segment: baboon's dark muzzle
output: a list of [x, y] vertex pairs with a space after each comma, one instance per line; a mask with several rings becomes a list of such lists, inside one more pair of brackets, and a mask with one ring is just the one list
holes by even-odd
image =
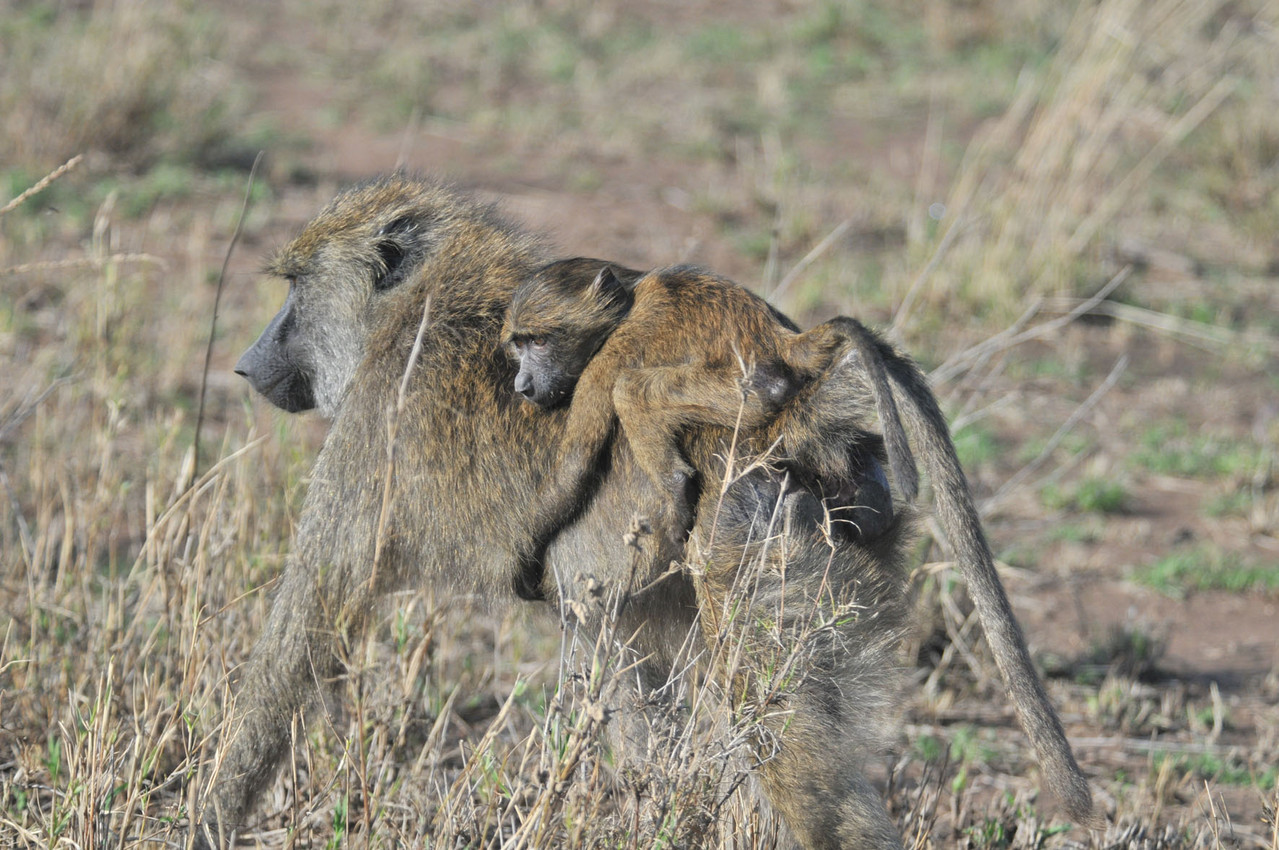
[[286, 303], [285, 307], [275, 316], [258, 339], [241, 357], [235, 367], [234, 372], [246, 379], [254, 389], [274, 405], [287, 412], [295, 413], [313, 409], [316, 405], [309, 374], [291, 353], [291, 334], [294, 322], [290, 303]]
[[521, 372], [515, 377], [514, 390], [525, 398], [531, 401], [534, 400], [535, 390], [533, 379], [527, 373]]

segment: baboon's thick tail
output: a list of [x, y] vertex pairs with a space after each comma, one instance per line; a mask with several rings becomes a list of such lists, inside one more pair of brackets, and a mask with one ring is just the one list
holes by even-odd
[[884, 437], [887, 457], [900, 496], [907, 502], [913, 502], [918, 494], [918, 474], [915, 460], [911, 451], [890, 384], [885, 363], [880, 354], [880, 340], [867, 328], [855, 320], [850, 320], [858, 327], [857, 341], [867, 373]]
[[832, 333], [851, 346], [861, 363], [868, 389], [873, 400], [880, 423], [887, 457], [898, 497], [907, 502], [914, 502], [918, 493], [918, 471], [894, 397], [883, 352], [893, 350], [883, 342], [876, 333], [856, 319], [840, 315], [814, 330], [813, 334]]
[[899, 392], [898, 399], [922, 454], [928, 474], [932, 478], [938, 515], [966, 580], [990, 646], [1023, 728], [1033, 744], [1046, 784], [1072, 819], [1089, 827], [1097, 824], [1088, 783], [1076, 762], [1060, 722], [1031, 659], [1023, 635], [995, 569], [992, 555], [944, 418], [922, 373], [914, 364], [885, 345], [880, 348]]

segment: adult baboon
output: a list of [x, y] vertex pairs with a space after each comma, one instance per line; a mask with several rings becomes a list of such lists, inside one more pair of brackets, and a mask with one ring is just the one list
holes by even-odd
[[[591, 260], [576, 259], [550, 263], [517, 288], [503, 327], [502, 342], [519, 363], [514, 389], [539, 407], [551, 407], [573, 397], [554, 484], [540, 493], [528, 551], [521, 559], [524, 573], [539, 578], [538, 559], [554, 534], [578, 513], [588, 497], [588, 480], [600, 463], [616, 418], [640, 467], [669, 499], [665, 536], [679, 545], [691, 529], [698, 482], [696, 470], [683, 458], [680, 445], [689, 428], [711, 426], [742, 429], [742, 437], [759, 431], [801, 387], [827, 371], [836, 355], [856, 353], [866, 373], [885, 438], [887, 455], [900, 498], [912, 503], [917, 493], [917, 472], [874, 335], [856, 320], [840, 316], [804, 334], [762, 299], [731, 281], [687, 265], [661, 269], [641, 276], [603, 266], [593, 278], [581, 272]], [[870, 521], [872, 537], [891, 520], [890, 509]], [[827, 491], [846, 490], [856, 475], [827, 483]]]
[[[522, 513], [552, 477], [568, 414], [534, 409], [512, 391], [516, 370], [499, 346], [502, 321], [516, 286], [549, 260], [547, 249], [462, 193], [404, 176], [391, 176], [343, 192], [279, 253], [269, 269], [290, 283], [285, 306], [236, 367], [267, 399], [289, 411], [317, 408], [333, 421], [314, 468], [293, 545], [265, 628], [239, 683], [234, 715], [224, 724], [219, 767], [202, 817], [214, 840], [241, 824], [291, 748], [291, 722], [337, 674], [340, 635], [363, 627], [378, 596], [394, 588], [424, 582], [497, 600], [512, 586], [510, 542], [529, 521]], [[768, 623], [796, 637], [804, 667], [762, 698], [784, 701], [784, 709], [764, 713], [756, 737], [764, 791], [803, 847], [899, 848], [901, 840], [861, 767], [890, 691], [892, 654], [907, 615], [904, 562], [910, 523], [905, 509], [875, 538], [836, 540], [823, 531], [823, 504], [802, 479], [851, 464], [845, 440], [873, 403], [863, 371], [840, 362], [784, 406], [773, 427], [788, 430], [801, 475], [789, 477], [764, 466], [702, 488], [686, 571], [658, 580], [665, 566], [655, 559], [637, 573], [623, 533], [630, 517], [664, 500], [634, 462], [625, 439], [614, 440], [592, 500], [550, 545], [541, 593], [562, 607], [587, 596], [597, 583], [633, 589], [617, 623], [638, 666], [621, 680], [637, 692], [619, 700], [624, 741], [641, 744], [646, 723], [628, 724], [624, 716], [668, 680], [672, 656], [700, 614], [730, 629], [728, 601], [745, 566], [753, 567], [745, 623]], [[1046, 775], [1076, 818], [1089, 814], [1089, 795], [1028, 659], [985, 549], [990, 586], [974, 594], [998, 653], [1001, 633], [1021, 652], [1010, 672], [1016, 699], [1037, 699], [1030, 725]], [[933, 427], [921, 437], [931, 472], [948, 469], [953, 453], [912, 365], [880, 347], [901, 386], [904, 414]], [[727, 429], [708, 427], [690, 430], [681, 449], [695, 468], [710, 471], [732, 437]], [[396, 401], [420, 329], [420, 356], [405, 382], [390, 492], [383, 493], [388, 457], [387, 409]], [[962, 478], [935, 481], [961, 505], [942, 504], [943, 519], [958, 517], [984, 546]], [[749, 690], [752, 678], [731, 670], [735, 689]], [[804, 424], [808, 414], [831, 428], [819, 433]], [[882, 458], [867, 455], [857, 463], [872, 469]]]

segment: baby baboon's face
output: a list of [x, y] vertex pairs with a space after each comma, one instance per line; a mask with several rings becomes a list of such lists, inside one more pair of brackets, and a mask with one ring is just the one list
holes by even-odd
[[515, 390], [527, 400], [543, 408], [553, 407], [569, 396], [589, 356], [584, 360], [563, 337], [515, 337], [509, 344], [509, 348], [519, 362], [519, 368], [514, 385]]
[[626, 282], [638, 278], [638, 273], [623, 269], [621, 277], [600, 261], [578, 258], [554, 262], [540, 269], [516, 290], [504, 326], [503, 341], [511, 357], [520, 363], [513, 388], [525, 399], [542, 407], [552, 407], [568, 399], [587, 364], [625, 316], [633, 300]]

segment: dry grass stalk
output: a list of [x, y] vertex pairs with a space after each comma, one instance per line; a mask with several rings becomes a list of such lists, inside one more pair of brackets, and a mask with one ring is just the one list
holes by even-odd
[[43, 178], [8, 202], [0, 210], [0, 218], [17, 208], [29, 198], [42, 191], [59, 178], [73, 170], [83, 160], [83, 155], [77, 154], [49, 173]]
[[[1222, 3], [1185, 3], [1178, 0], [1104, 0], [1096, 4], [1080, 4], [1065, 39], [1043, 77], [1024, 74], [1011, 104], [999, 119], [980, 131], [968, 149], [946, 204], [946, 226], [925, 270], [916, 279], [898, 312], [897, 325], [908, 319], [925, 279], [934, 300], [960, 294], [983, 303], [1016, 304], [1022, 296], [1072, 292], [1078, 284], [1078, 263], [1099, 236], [1129, 205], [1157, 167], [1230, 96], [1237, 82], [1227, 72], [1256, 42], [1227, 27], [1207, 46], [1202, 41]], [[942, 254], [948, 256], [943, 276], [935, 268]], [[1170, 102], [1189, 104], [1183, 108], [1168, 108]]]

